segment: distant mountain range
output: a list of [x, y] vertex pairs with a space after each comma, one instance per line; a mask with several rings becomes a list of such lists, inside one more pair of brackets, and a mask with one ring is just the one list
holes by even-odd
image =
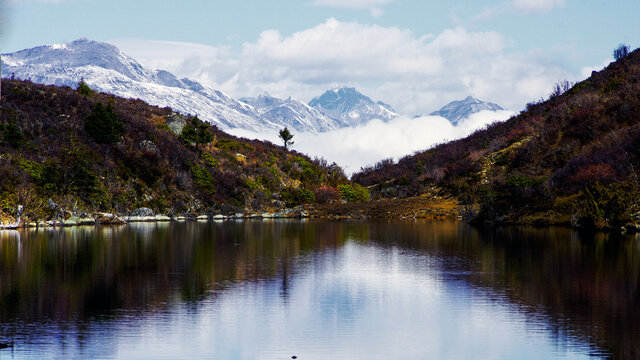
[[468, 118], [471, 114], [486, 110], [493, 111], [505, 110], [501, 107], [494, 103], [482, 101], [470, 96], [462, 100], [454, 101], [450, 102], [439, 110], [431, 113], [428, 115], [435, 116], [441, 116], [451, 121], [455, 126], [463, 119]]
[[[358, 125], [374, 118], [380, 118], [385, 121], [397, 116], [389, 106], [382, 103], [376, 103], [352, 88], [341, 88], [329, 91], [319, 98], [310, 106], [299, 100], [290, 97], [284, 100], [265, 95], [255, 98], [245, 98], [241, 102], [221, 92], [186, 78], [179, 79], [168, 71], [147, 68], [109, 44], [83, 39], [69, 43], [42, 46], [2, 55], [2, 77], [30, 80], [36, 83], [75, 87], [82, 78], [94, 90], [128, 98], [137, 98], [156, 106], [168, 106], [185, 114], [196, 114], [202, 119], [217, 125], [223, 129], [242, 128], [258, 131], [281, 129], [286, 126], [298, 131], [311, 132], [321, 132], [339, 128]], [[340, 94], [329, 102], [326, 98], [328, 93]]]
[[[46, 45], [2, 55], [2, 77], [30, 80], [36, 83], [75, 87], [82, 78], [94, 90], [128, 98], [140, 99], [150, 104], [162, 107], [168, 106], [184, 114], [196, 114], [202, 119], [217, 125], [222, 129], [242, 128], [260, 132], [279, 130], [286, 126], [296, 131], [318, 133], [340, 128], [362, 125], [374, 119], [379, 119], [386, 122], [398, 116], [391, 106], [380, 101], [375, 102], [352, 87], [336, 87], [313, 99], [307, 104], [295, 98], [279, 99], [266, 94], [253, 98], [248, 97], [237, 100], [220, 91], [186, 78], [178, 78], [168, 71], [147, 68], [109, 44], [85, 39], [80, 39], [66, 44]], [[453, 102], [430, 115], [439, 115], [449, 119], [454, 124], [473, 113], [484, 110], [503, 110], [500, 106], [469, 97], [463, 100]]]

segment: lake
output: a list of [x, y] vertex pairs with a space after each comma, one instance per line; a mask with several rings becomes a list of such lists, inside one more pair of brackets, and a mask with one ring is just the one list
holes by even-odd
[[640, 358], [640, 237], [585, 234], [562, 228], [509, 227], [494, 229], [475, 228], [462, 222], [406, 221], [363, 222], [298, 220], [240, 221], [148, 224], [0, 232], [0, 341], [10, 347], [0, 350], [0, 359], [74, 359], [78, 358], [131, 359], [327, 359], [543, 359]]

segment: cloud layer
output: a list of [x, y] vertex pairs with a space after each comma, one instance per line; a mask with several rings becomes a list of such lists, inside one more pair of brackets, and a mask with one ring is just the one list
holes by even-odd
[[[349, 174], [358, 171], [362, 167], [373, 164], [380, 160], [391, 157], [396, 159], [414, 152], [427, 149], [435, 144], [463, 137], [493, 122], [506, 120], [515, 113], [507, 111], [484, 111], [472, 115], [455, 126], [446, 119], [438, 116], [425, 116], [417, 118], [401, 117], [394, 119], [387, 123], [377, 120], [372, 121], [362, 126], [351, 128], [345, 128], [319, 134], [301, 133], [294, 133], [294, 149], [312, 156], [322, 157], [331, 162], [336, 162]], [[276, 132], [269, 134], [260, 134], [246, 130], [235, 129], [229, 132], [235, 135], [255, 139], [267, 140], [277, 144], [282, 143]]]
[[509, 52], [509, 40], [497, 32], [472, 32], [463, 27], [447, 29], [438, 34], [418, 35], [406, 29], [341, 21], [331, 18], [316, 26], [286, 36], [276, 30], [263, 31], [255, 41], [244, 43], [240, 49], [165, 42], [148, 42], [136, 40], [114, 41], [121, 49], [143, 63], [168, 70], [180, 75], [194, 78], [237, 97], [256, 95], [266, 91], [275, 96], [285, 97], [292, 96], [306, 101], [337, 84], [354, 86], [370, 97], [385, 101], [402, 113], [409, 115], [428, 113], [451, 101], [472, 95], [483, 100], [495, 102], [506, 108], [518, 110], [531, 100], [546, 96], [557, 80], [578, 80], [561, 65], [553, 62], [540, 49], [525, 53]]

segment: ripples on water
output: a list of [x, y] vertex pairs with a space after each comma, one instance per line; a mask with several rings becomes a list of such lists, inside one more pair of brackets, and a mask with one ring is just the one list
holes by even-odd
[[494, 230], [476, 229], [459, 222], [354, 222], [248, 221], [240, 222], [144, 224], [115, 227], [83, 227], [60, 230], [0, 232], [0, 341], [13, 346], [0, 351], [0, 358], [104, 358], [143, 359], [204, 358], [229, 359], [311, 359], [528, 359], [613, 357], [635, 358], [640, 346], [638, 279], [640, 272], [640, 241], [634, 237], [583, 236], [566, 229], [509, 228]]

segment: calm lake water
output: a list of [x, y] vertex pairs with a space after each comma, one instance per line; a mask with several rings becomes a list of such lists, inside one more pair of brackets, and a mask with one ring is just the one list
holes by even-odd
[[54, 230], [0, 232], [0, 342], [13, 346], [0, 351], [0, 359], [72, 359], [76, 358], [167, 359], [290, 359], [295, 355], [299, 359], [531, 359], [640, 358], [640, 236], [583, 235], [568, 229], [553, 228], [541, 229], [528, 228], [478, 229], [460, 222], [332, 222], [296, 221], [246, 221], [128, 225], [120, 227], [84, 227]]

